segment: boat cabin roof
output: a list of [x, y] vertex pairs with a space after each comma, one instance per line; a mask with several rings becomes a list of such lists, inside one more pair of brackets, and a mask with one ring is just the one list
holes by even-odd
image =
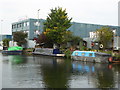
[[98, 52], [90, 51], [74, 51], [72, 54], [72, 56], [84, 56], [91, 57], [95, 57], [95, 55], [108, 56], [110, 56], [110, 54]]
[[103, 55], [110, 55], [110, 54], [99, 52], [95, 52], [96, 54]]

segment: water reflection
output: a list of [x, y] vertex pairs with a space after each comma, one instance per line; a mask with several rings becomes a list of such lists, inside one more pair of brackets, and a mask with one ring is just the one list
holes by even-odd
[[72, 64], [73, 72], [86, 73], [94, 73], [95, 72], [95, 68], [94, 64], [90, 65], [89, 63], [89, 67], [87, 64], [83, 63], [79, 62], [81, 63], [77, 62], [74, 61]]
[[[74, 76], [80, 75], [78, 76], [80, 77], [81, 75], [81, 78], [87, 77], [88, 81], [88, 84], [91, 85], [91, 84], [96, 88], [115, 88], [119, 87], [117, 85], [118, 82], [115, 81], [115, 76], [117, 76], [113, 74], [115, 73], [113, 70], [111, 65], [107, 64], [101, 64], [95, 63], [97, 64], [91, 63], [77, 62], [73, 62], [72, 65]], [[116, 77], [117, 79], [119, 78], [117, 77]], [[84, 80], [83, 81], [84, 83]]]
[[[40, 88], [44, 87], [44, 86], [40, 69], [40, 64], [34, 63], [33, 58], [34, 57], [18, 56], [5, 56], [7, 57], [3, 57], [5, 58], [5, 62], [4, 61], [3, 59], [3, 78], [2, 82], [3, 80], [2, 84], [3, 82], [2, 86], [3, 88], [7, 87], [5, 88], [37, 88], [41, 87]], [[8, 60], [8, 63], [6, 63], [7, 62]]]
[[87, 63], [75, 61], [67, 60], [63, 58], [58, 58], [42, 56], [3, 56], [3, 87], [10, 88], [117, 88], [118, 86], [118, 76], [120, 72], [120, 65], [110, 64]]
[[112, 70], [108, 68], [106, 67], [108, 66], [103, 66], [105, 67], [100, 67], [102, 68], [98, 71], [97, 72], [97, 82], [98, 80], [97, 87], [100, 88], [114, 88], [115, 86], [114, 77], [113, 73], [114, 74]]
[[[43, 57], [41, 57], [39, 61], [39, 62], [41, 65], [41, 70], [43, 77], [43, 78], [45, 85], [46, 88], [66, 88], [68, 87], [67, 83], [71, 73], [70, 74], [72, 67], [71, 62], [67, 60], [66, 62], [63, 58], [54, 58], [46, 57], [46, 59]], [[38, 57], [36, 57], [35, 60], [38, 60]]]
[[9, 60], [13, 63], [11, 64], [19, 64], [26, 63], [26, 59], [24, 58], [23, 60], [23, 57], [19, 55], [14, 55], [16, 56], [9, 56]]

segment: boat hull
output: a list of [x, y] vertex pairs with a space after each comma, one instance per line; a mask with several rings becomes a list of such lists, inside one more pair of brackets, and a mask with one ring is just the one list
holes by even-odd
[[33, 55], [38, 55], [49, 56], [60, 57], [64, 57], [66, 55], [64, 54], [49, 54], [37, 52], [32, 52]]
[[109, 63], [108, 59], [110, 58], [108, 57], [88, 57], [76, 56], [71, 56], [72, 59], [75, 60], [88, 62], [94, 62], [105, 63]]
[[1, 52], [3, 53], [1, 54], [12, 55], [20, 55], [24, 52], [21, 50], [16, 50], [10, 51], [6, 50]]

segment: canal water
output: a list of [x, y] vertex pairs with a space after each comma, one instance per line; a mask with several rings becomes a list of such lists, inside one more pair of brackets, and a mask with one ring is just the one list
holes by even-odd
[[118, 82], [120, 71], [120, 64], [105, 64], [93, 63], [89, 63], [77, 61], [73, 61], [68, 59], [51, 57], [45, 56], [27, 56], [13, 55], [3, 56], [0, 52], [0, 66], [2, 66], [2, 71], [1, 69], [2, 75], [2, 88], [118, 88], [119, 86], [119, 82]]

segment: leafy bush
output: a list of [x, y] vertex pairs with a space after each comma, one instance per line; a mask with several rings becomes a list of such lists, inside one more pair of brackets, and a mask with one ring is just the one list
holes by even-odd
[[9, 47], [9, 43], [10, 39], [6, 38], [3, 40], [3, 46], [5, 46]]
[[72, 50], [71, 52], [68, 48], [64, 53], [66, 58], [69, 59], [67, 58], [71, 58]]

